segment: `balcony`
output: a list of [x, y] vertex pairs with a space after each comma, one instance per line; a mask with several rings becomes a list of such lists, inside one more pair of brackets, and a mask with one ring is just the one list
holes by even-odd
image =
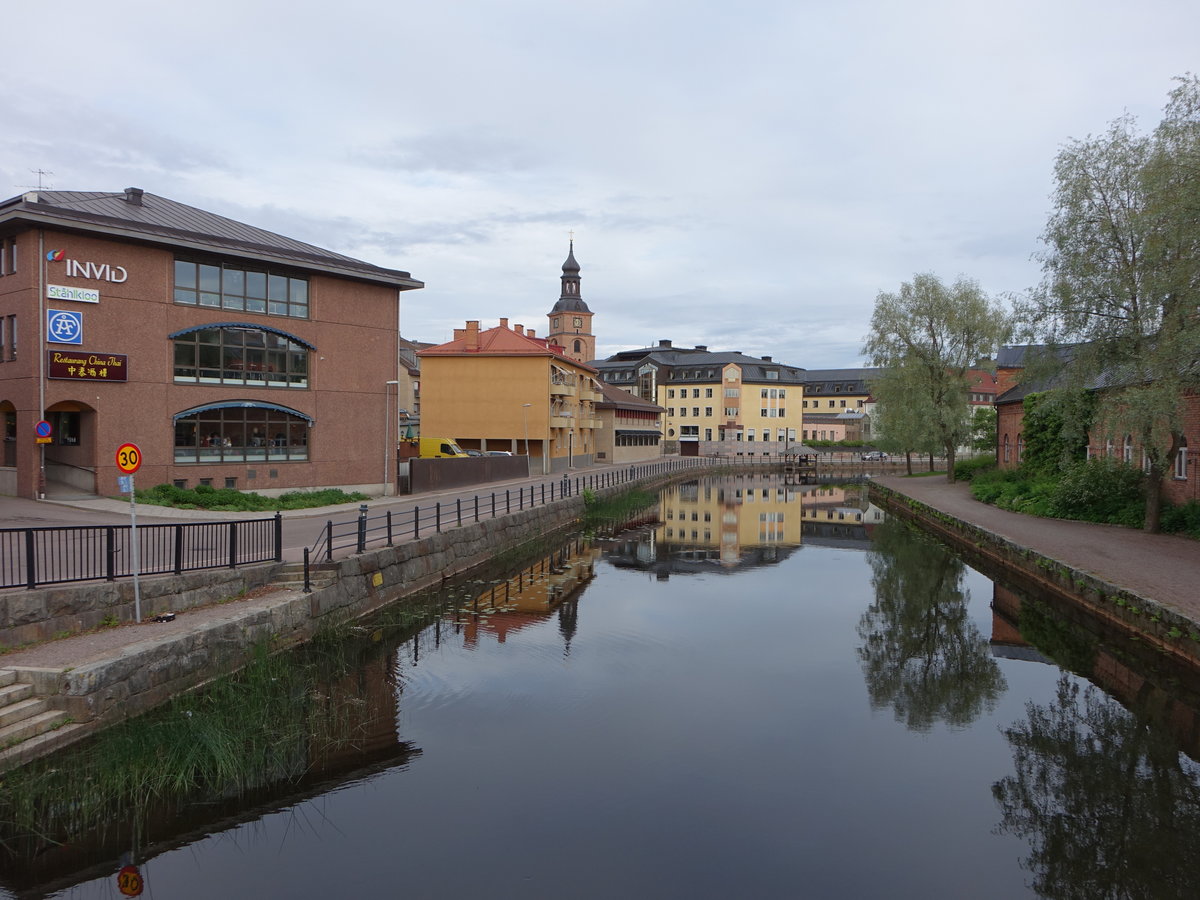
[[552, 380], [549, 388], [551, 396], [565, 396], [574, 397], [578, 393], [575, 385], [557, 382]]

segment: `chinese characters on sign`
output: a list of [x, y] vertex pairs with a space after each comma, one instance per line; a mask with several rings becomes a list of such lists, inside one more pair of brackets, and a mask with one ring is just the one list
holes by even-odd
[[50, 350], [47, 353], [47, 378], [60, 379], [127, 382], [128, 357], [124, 355], [97, 353], [73, 353], [68, 351]]

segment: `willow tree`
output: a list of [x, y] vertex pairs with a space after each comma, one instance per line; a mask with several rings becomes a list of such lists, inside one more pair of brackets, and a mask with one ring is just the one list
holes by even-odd
[[953, 481], [956, 450], [970, 438], [969, 382], [966, 374], [981, 357], [990, 356], [1009, 334], [1009, 318], [1005, 309], [987, 297], [975, 281], [961, 277], [948, 287], [934, 274], [924, 273], [903, 284], [897, 293], [879, 293], [863, 350], [872, 365], [884, 369], [880, 380], [892, 383], [897, 393], [908, 393], [919, 399], [908, 415], [925, 417], [922, 429], [932, 436], [946, 456], [949, 481]]
[[1033, 338], [1057, 345], [1074, 345], [1064, 374], [1067, 389], [1093, 391], [1097, 398], [1092, 441], [1113, 440], [1119, 447], [1127, 434], [1140, 444], [1148, 467], [1145, 530], [1158, 531], [1164, 476], [1173, 465], [1183, 439], [1182, 399], [1200, 386], [1200, 196], [1200, 80], [1189, 75], [1172, 92], [1162, 120], [1152, 133], [1143, 135], [1130, 115], [1116, 119], [1103, 134], [1073, 141], [1063, 148], [1056, 159], [1054, 207], [1044, 233], [1043, 282], [1019, 311]]

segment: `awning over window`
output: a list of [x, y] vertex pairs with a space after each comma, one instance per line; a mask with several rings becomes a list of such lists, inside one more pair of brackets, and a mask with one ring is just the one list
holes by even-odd
[[651, 429], [643, 430], [627, 430], [617, 429], [614, 433], [618, 436], [648, 436], [661, 437], [661, 433], [659, 431]]
[[202, 330], [225, 328], [235, 328], [239, 329], [269, 332], [286, 338], [291, 341], [312, 350], [317, 350], [314, 345], [286, 331], [257, 323], [235, 322], [218, 322], [209, 323], [181, 330], [167, 336], [173, 339]]
[[246, 400], [234, 400], [207, 404], [196, 407], [174, 414], [173, 421], [210, 411], [223, 409], [242, 408], [265, 409], [280, 412], [303, 419], [311, 423], [315, 421], [312, 417], [293, 409], [275, 404]]

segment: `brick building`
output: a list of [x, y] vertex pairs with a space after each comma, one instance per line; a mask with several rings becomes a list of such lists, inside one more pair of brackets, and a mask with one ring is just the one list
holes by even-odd
[[55, 488], [107, 495], [118, 493], [115, 450], [126, 441], [140, 446], [139, 488], [163, 482], [265, 491], [334, 486], [377, 492], [389, 489], [389, 384], [398, 378], [399, 301], [401, 292], [424, 286], [405, 272], [382, 268], [133, 188], [118, 193], [33, 191], [0, 203], [0, 411], [5, 427], [5, 451], [0, 470], [0, 493], [36, 498]]

